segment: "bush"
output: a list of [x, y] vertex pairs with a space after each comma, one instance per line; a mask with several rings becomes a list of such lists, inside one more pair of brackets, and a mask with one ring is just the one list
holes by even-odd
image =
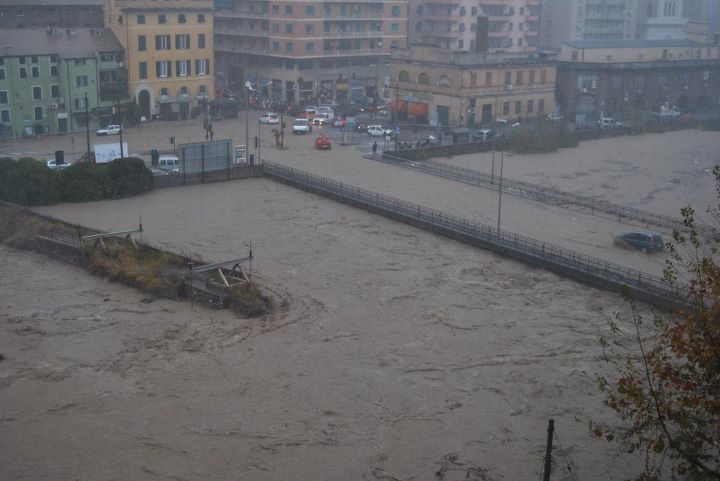
[[46, 205], [58, 202], [61, 197], [61, 181], [59, 172], [51, 170], [41, 162], [30, 158], [24, 158], [17, 161], [9, 158], [0, 159], [0, 199], [21, 205]]
[[68, 202], [83, 202], [100, 200], [109, 196], [112, 191], [111, 179], [109, 177], [105, 166], [86, 163], [76, 163], [62, 172], [62, 200]]
[[152, 189], [153, 181], [152, 173], [146, 168], [143, 160], [138, 158], [133, 157], [114, 160], [107, 165], [107, 175], [110, 180], [110, 188], [106, 195], [111, 198], [119, 198], [137, 195], [148, 191]]

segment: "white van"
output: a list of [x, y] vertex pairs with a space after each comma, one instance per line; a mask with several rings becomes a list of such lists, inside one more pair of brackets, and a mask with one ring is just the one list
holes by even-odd
[[179, 174], [179, 158], [174, 155], [160, 155], [158, 162], [158, 168], [171, 174]]

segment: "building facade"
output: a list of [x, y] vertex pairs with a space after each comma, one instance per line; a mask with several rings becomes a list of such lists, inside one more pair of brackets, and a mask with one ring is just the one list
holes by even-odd
[[177, 0], [160, 2], [153, 0], [107, 0], [105, 7], [105, 24], [111, 28], [125, 49], [129, 83], [129, 92], [146, 118], [179, 119], [189, 118], [206, 108], [208, 100], [215, 96], [214, 69], [213, 0]]
[[542, 33], [541, 44], [543, 48], [559, 49], [563, 42], [579, 40], [611, 40], [632, 39], [636, 38], [638, 7], [638, 0], [549, 0], [542, 3]]
[[658, 111], [663, 106], [675, 106], [683, 112], [717, 112], [720, 108], [720, 47], [686, 40], [634, 40], [609, 42], [569, 42], [563, 45], [558, 60], [558, 102], [567, 117], [582, 120], [591, 120], [606, 115], [630, 121], [642, 120], [647, 112]]
[[384, 97], [386, 68], [391, 49], [406, 47], [407, 17], [407, 0], [348, 1], [340, 0], [308, 1], [226, 0], [217, 4], [215, 15], [215, 47], [218, 65], [217, 72], [219, 86], [241, 93], [248, 80], [260, 94], [292, 104], [327, 100], [346, 101], [368, 97]]
[[467, 52], [448, 52], [437, 47], [411, 46], [411, 48], [398, 50], [392, 55], [390, 72], [393, 97], [390, 108], [398, 119], [412, 123], [462, 127], [488, 126], [498, 122], [512, 122], [534, 117], [545, 116], [555, 110], [555, 90], [556, 68], [552, 59], [534, 54], [527, 55]]
[[0, 30], [0, 43], [5, 47], [0, 58], [0, 137], [9, 138], [85, 130], [89, 123], [89, 128], [94, 129], [111, 122], [113, 115], [113, 106], [119, 101], [125, 101], [127, 93], [126, 72], [123, 65], [124, 56], [122, 47], [111, 31], [104, 29], [58, 29], [48, 32], [31, 29], [16, 29], [12, 30]]
[[62, 28], [103, 28], [103, 0], [0, 0], [0, 29], [57, 27]]
[[641, 0], [638, 15], [639, 18], [637, 36], [644, 39], [687, 39], [688, 22], [687, 13], [683, 0]]
[[411, 0], [409, 12], [409, 40], [411, 44], [436, 45], [445, 50], [454, 51], [474, 51], [478, 49], [485, 50], [485, 45], [479, 45], [478, 33], [487, 40], [487, 47], [490, 51], [518, 53], [536, 51], [539, 45], [541, 4], [539, 0]]

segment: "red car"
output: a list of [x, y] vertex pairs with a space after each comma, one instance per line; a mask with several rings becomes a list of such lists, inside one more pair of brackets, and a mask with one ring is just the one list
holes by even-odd
[[315, 148], [319, 150], [330, 150], [332, 147], [332, 141], [329, 137], [325, 136], [318, 136], [315, 141]]

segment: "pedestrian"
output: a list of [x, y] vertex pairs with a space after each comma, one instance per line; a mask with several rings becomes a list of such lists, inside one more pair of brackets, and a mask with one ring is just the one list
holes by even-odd
[[372, 146], [372, 153], [373, 159], [375, 159], [377, 150], [377, 142], [375, 141]]
[[442, 133], [438, 133], [438, 144], [441, 145], [442, 145]]

